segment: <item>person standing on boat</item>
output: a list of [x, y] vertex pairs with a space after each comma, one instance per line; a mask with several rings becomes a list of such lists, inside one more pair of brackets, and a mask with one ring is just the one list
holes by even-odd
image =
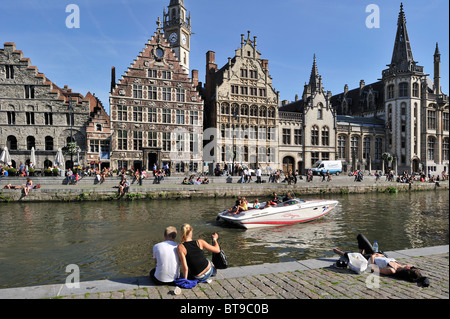
[[193, 240], [193, 228], [188, 224], [183, 224], [181, 228], [181, 243], [177, 248], [179, 258], [181, 267], [181, 278], [188, 279], [188, 274], [192, 275], [196, 280], [210, 282], [210, 277], [216, 275], [217, 271], [212, 262], [204, 256], [203, 248], [214, 253], [220, 253], [220, 247], [217, 241], [219, 237], [217, 233], [212, 234], [212, 237], [214, 245], [210, 245], [204, 239]]
[[153, 268], [150, 272], [150, 279], [158, 285], [175, 285], [174, 281], [179, 277], [180, 263], [177, 250], [177, 243], [174, 241], [177, 235], [177, 231], [175, 227], [170, 226], [165, 229], [164, 236], [165, 241], [157, 244], [153, 246], [153, 255], [156, 264], [156, 268]]

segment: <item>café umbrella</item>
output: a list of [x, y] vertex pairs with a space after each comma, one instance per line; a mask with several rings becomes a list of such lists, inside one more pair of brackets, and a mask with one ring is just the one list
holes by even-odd
[[34, 147], [32, 147], [30, 157], [30, 163], [36, 164], [36, 160], [35, 151]]
[[4, 147], [4, 148], [0, 156], [0, 163], [3, 163], [7, 165], [12, 165], [12, 161], [7, 147]]
[[63, 149], [59, 148], [56, 155], [55, 160], [55, 166], [57, 166], [61, 168], [63, 168], [64, 162], [64, 157], [62, 151], [62, 150]]

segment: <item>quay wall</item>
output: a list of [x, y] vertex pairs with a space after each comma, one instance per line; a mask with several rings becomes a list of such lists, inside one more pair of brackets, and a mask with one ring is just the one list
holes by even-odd
[[19, 186], [25, 184], [26, 178], [13, 177], [3, 178], [0, 182], [0, 202], [15, 202], [19, 201], [32, 202], [96, 201], [115, 200], [127, 200], [150, 199], [155, 200], [201, 198], [221, 198], [241, 196], [250, 197], [267, 197], [275, 192], [281, 195], [291, 191], [296, 196], [331, 194], [336, 194], [387, 193], [423, 191], [449, 191], [449, 181], [442, 181], [438, 183], [416, 182], [411, 185], [403, 183], [389, 182], [384, 180], [375, 181], [375, 177], [365, 177], [362, 182], [354, 182], [353, 177], [341, 176], [335, 178], [330, 182], [322, 182], [320, 176], [311, 182], [299, 180], [297, 184], [277, 183], [267, 183], [258, 184], [253, 181], [249, 183], [238, 183], [240, 177], [211, 177], [208, 185], [181, 185], [183, 177], [171, 177], [167, 178], [159, 184], [155, 184], [153, 179], [144, 180], [140, 186], [136, 181], [130, 187], [129, 192], [120, 197], [118, 191], [119, 177], [108, 178], [104, 183], [99, 183], [92, 177], [87, 177], [78, 182], [78, 185], [67, 185], [67, 181], [60, 177], [38, 177], [32, 178], [34, 185], [41, 185], [40, 189], [32, 189], [26, 197], [22, 189], [3, 189], [8, 184]]

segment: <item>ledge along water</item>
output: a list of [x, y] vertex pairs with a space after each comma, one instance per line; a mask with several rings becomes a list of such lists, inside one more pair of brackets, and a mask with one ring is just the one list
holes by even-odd
[[17, 189], [3, 189], [6, 184], [17, 186], [25, 184], [26, 179], [18, 177], [8, 177], [0, 179], [0, 202], [19, 201], [85, 201], [151, 199], [209, 198], [242, 196], [251, 197], [269, 196], [274, 192], [281, 194], [291, 191], [297, 195], [332, 194], [349, 194], [379, 192], [383, 193], [388, 192], [418, 191], [431, 190], [449, 190], [449, 181], [431, 182], [416, 182], [411, 185], [403, 183], [391, 182], [386, 181], [384, 176], [377, 182], [373, 176], [365, 176], [362, 182], [355, 182], [353, 177], [345, 176], [334, 177], [331, 182], [322, 182], [320, 177], [315, 177], [311, 183], [299, 179], [297, 184], [279, 183], [267, 183], [267, 176], [263, 177], [265, 183], [257, 184], [254, 180], [249, 183], [239, 183], [240, 177], [236, 176], [230, 177], [211, 177], [208, 185], [182, 185], [183, 177], [166, 177], [160, 184], [155, 184], [153, 178], [144, 179], [141, 186], [137, 181], [132, 183], [128, 192], [121, 197], [118, 196], [118, 185], [121, 177], [107, 177], [105, 182], [97, 183], [95, 177], [86, 177], [80, 180], [77, 185], [68, 185], [66, 179], [62, 177], [32, 177], [33, 185], [40, 185], [40, 188], [31, 190], [28, 196], [24, 196], [23, 190]]

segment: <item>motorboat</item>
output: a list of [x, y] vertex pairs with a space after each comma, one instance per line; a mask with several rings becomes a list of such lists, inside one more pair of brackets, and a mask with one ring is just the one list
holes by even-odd
[[254, 209], [252, 204], [249, 204], [249, 209], [235, 214], [230, 214], [227, 209], [219, 213], [217, 217], [217, 221], [223, 221], [229, 223], [248, 229], [260, 227], [277, 226], [299, 223], [308, 222], [321, 217], [329, 213], [339, 202], [335, 200], [306, 200], [295, 198], [267, 207], [265, 207], [267, 203], [261, 203], [260, 207], [264, 207], [262, 209], [258, 208]]

